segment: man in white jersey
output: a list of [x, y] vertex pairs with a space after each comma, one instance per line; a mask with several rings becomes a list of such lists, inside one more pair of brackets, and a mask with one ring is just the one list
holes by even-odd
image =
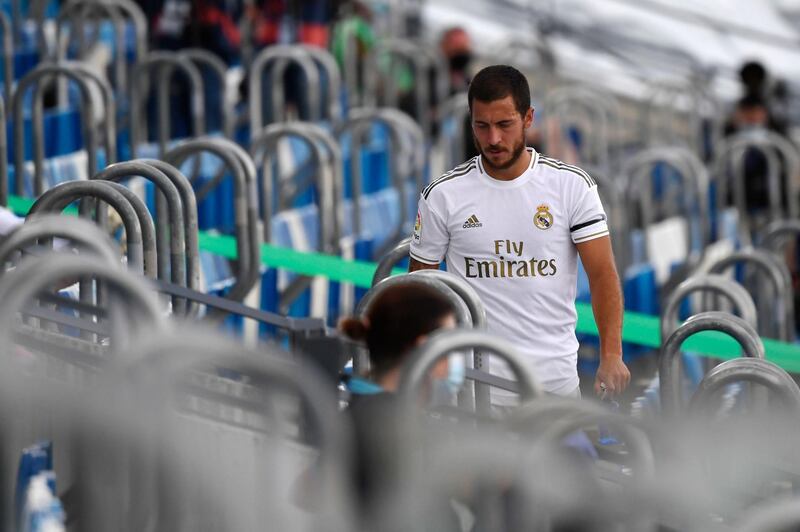
[[477, 74], [470, 85], [468, 98], [476, 147], [481, 154], [438, 178], [422, 191], [412, 242], [410, 270], [438, 268], [441, 261], [446, 260], [448, 270], [466, 279], [477, 291], [486, 307], [490, 331], [513, 342], [529, 359], [545, 390], [556, 395], [578, 396], [576, 320], [577, 260], [579, 255], [590, 282], [593, 312], [600, 332], [600, 363], [594, 385], [596, 393], [620, 394], [629, 384], [630, 374], [622, 359], [621, 332], [623, 306], [619, 280], [615, 267], [607, 223], [595, 181], [581, 169], [544, 156], [525, 146], [525, 132], [533, 123], [529, 86], [524, 76], [511, 66], [490, 66]]

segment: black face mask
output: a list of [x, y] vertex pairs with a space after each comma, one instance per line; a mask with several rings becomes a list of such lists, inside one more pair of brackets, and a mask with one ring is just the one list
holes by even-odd
[[449, 57], [449, 66], [451, 71], [461, 71], [465, 70], [471, 61], [473, 55], [469, 52], [462, 52]]

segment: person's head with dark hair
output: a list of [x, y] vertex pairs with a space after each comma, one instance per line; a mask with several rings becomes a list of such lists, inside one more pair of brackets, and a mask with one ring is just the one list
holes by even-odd
[[456, 73], [461, 74], [465, 72], [472, 58], [472, 44], [471, 39], [468, 33], [463, 27], [456, 26], [449, 28], [443, 32], [440, 41], [440, 49], [447, 60], [451, 72], [451, 76]]
[[739, 76], [744, 88], [746, 95], [763, 95], [766, 89], [767, 77], [767, 72], [765, 68], [760, 62], [754, 61], [748, 61], [739, 69]]
[[364, 319], [352, 318], [342, 320], [339, 327], [345, 335], [355, 340], [364, 341], [369, 351], [373, 380], [381, 385], [388, 391], [393, 391], [397, 383], [400, 368], [412, 350], [423, 342], [430, 334], [439, 329], [455, 327], [455, 308], [449, 300], [437, 291], [425, 285], [410, 282], [391, 287], [380, 293], [373, 301]]
[[[472, 128], [476, 147], [480, 154], [483, 165], [498, 174], [511, 169], [516, 170], [521, 156], [525, 150], [525, 131], [533, 124], [533, 110], [530, 105], [531, 99], [530, 89], [527, 80], [523, 74], [513, 67], [505, 65], [493, 65], [485, 68], [476, 74], [470, 85], [468, 93], [468, 102], [472, 123]], [[493, 173], [492, 177], [501, 178]], [[512, 174], [511, 179], [517, 176]]]
[[769, 125], [770, 113], [766, 101], [760, 94], [747, 94], [738, 101], [734, 115], [734, 124], [738, 130], [744, 129], [766, 127]]

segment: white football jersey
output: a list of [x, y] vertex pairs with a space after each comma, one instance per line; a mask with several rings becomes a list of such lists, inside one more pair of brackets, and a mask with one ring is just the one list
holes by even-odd
[[[575, 296], [577, 289], [577, 244], [608, 235], [608, 226], [595, 181], [581, 169], [541, 155], [529, 148], [532, 163], [523, 174], [511, 181], [496, 180], [488, 175], [479, 155], [430, 183], [422, 192], [410, 252], [412, 258], [425, 264], [436, 264], [446, 259], [448, 271], [465, 278], [479, 294], [486, 308], [490, 331], [510, 341], [529, 357], [532, 368], [546, 391], [556, 394], [571, 394], [578, 386]], [[511, 379], [507, 369], [492, 361], [491, 373]], [[505, 395], [494, 391], [493, 396]]]

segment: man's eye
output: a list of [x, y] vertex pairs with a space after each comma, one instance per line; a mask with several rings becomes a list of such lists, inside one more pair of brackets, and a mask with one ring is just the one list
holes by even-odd
[[476, 128], [481, 129], [485, 129], [487, 128], [487, 124], [483, 123], [476, 123], [475, 126]]

